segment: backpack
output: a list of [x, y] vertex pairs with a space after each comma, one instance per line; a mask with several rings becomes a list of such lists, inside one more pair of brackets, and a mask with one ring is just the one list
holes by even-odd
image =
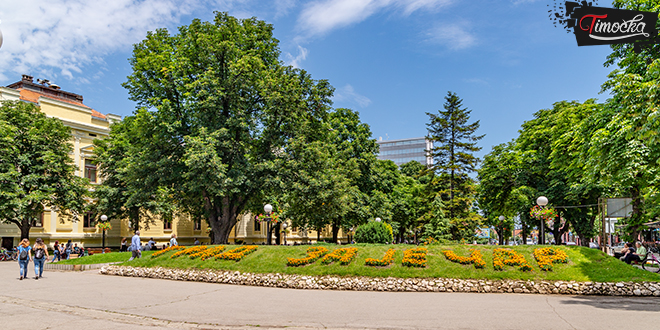
[[21, 249], [19, 256], [19, 259], [22, 260], [27, 260], [28, 258], [28, 250], [26, 249]]
[[35, 250], [35, 257], [36, 259], [40, 259], [44, 257], [44, 252], [43, 248], [39, 248]]

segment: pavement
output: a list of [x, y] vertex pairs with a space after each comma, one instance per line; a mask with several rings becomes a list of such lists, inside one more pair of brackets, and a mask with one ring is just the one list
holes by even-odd
[[412, 329], [629, 329], [656, 328], [660, 321], [660, 297], [608, 297], [510, 294], [432, 293], [334, 291], [284, 289], [100, 275], [97, 270], [80, 272], [46, 271], [41, 279], [35, 281], [32, 263], [29, 270], [30, 278], [18, 281], [19, 269], [17, 262], [0, 262], [0, 276], [3, 284], [0, 290], [0, 329], [123, 329]]

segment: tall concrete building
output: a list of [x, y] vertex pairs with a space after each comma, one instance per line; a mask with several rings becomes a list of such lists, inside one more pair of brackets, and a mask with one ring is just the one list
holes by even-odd
[[379, 147], [379, 152], [378, 159], [389, 160], [393, 160], [397, 166], [412, 161], [416, 161], [427, 166], [434, 164], [432, 158], [427, 156], [427, 151], [433, 148], [432, 142], [423, 137], [413, 138], [396, 140], [378, 141]]

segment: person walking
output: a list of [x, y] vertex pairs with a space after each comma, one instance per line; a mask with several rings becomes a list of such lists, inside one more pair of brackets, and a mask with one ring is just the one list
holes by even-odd
[[136, 258], [140, 258], [141, 256], [141, 249], [140, 234], [139, 230], [135, 230], [135, 234], [132, 238], [131, 248], [132, 250], [132, 257], [128, 260], [131, 261]]
[[120, 252], [126, 252], [127, 250], [127, 239], [125, 236], [123, 239], [122, 237], [121, 243], [121, 247]]
[[20, 281], [27, 277], [28, 267], [29, 262], [31, 259], [31, 249], [29, 240], [25, 237], [20, 243], [18, 247], [18, 259], [20, 270]]
[[173, 234], [171, 235], [170, 246], [177, 246], [178, 244], [177, 240], [176, 239], [176, 234]]
[[61, 256], [60, 252], [59, 243], [58, 241], [55, 241], [53, 248], [53, 258], [51, 261], [52, 263], [56, 262], [56, 257], [58, 262], [61, 260]]
[[73, 240], [69, 239], [65, 247], [66, 259], [67, 260], [69, 260], [72, 252], [73, 246], [72, 241]]
[[34, 261], [35, 281], [42, 277], [43, 272], [44, 264], [48, 257], [48, 250], [46, 246], [41, 238], [37, 238], [34, 247], [33, 245], [34, 257], [33, 259]]

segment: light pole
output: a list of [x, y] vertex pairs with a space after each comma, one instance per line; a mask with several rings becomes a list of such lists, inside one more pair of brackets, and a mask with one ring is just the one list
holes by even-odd
[[266, 236], [267, 234], [267, 245], [271, 245], [270, 230], [270, 217], [272, 210], [272, 205], [268, 204], [267, 203], [264, 207], [264, 212], [266, 213], [267, 231]]
[[[541, 245], [545, 245], [545, 233], [544, 224], [545, 220], [544, 219], [540, 219], [541, 225], [540, 223], [539, 232], [539, 242], [537, 242]], [[539, 196], [536, 201], [537, 205], [539, 205], [540, 208], [544, 208], [548, 203], [548, 198], [544, 196]]]
[[[105, 243], [106, 229], [104, 225], [102, 232], [102, 253], [105, 253]], [[100, 217], [101, 221], [105, 223], [108, 219], [109, 218], [105, 215], [103, 215]]]
[[287, 233], [286, 235], [286, 230], [288, 226], [288, 224], [286, 223], [282, 223], [282, 229], [283, 227], [282, 232], [284, 241], [284, 245], [287, 245], [286, 237]]
[[498, 230], [499, 229], [498, 233], [499, 239], [499, 245], [503, 245], [504, 241], [504, 234], [503, 236], [504, 228], [504, 222], [506, 219], [506, 217], [502, 215], [501, 214], [498, 218], [500, 222]]

